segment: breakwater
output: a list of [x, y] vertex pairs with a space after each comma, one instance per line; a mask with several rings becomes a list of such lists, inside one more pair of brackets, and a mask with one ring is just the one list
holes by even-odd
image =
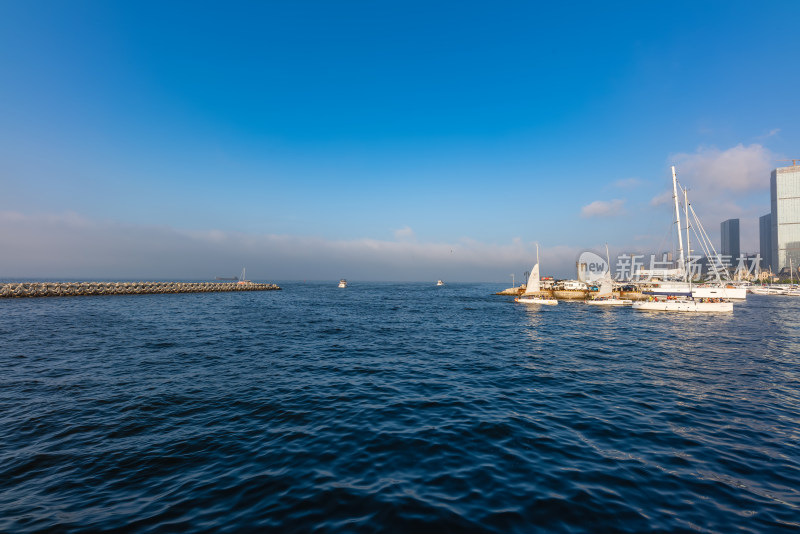
[[0, 284], [0, 298], [46, 297], [69, 296], [89, 296], [112, 295], [190, 293], [215, 292], [280, 290], [279, 285], [268, 283], [220, 283], [198, 282], [23, 282]]

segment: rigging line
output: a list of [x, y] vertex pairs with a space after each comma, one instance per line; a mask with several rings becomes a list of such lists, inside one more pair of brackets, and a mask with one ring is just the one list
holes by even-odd
[[[720, 274], [717, 265], [717, 253], [700, 220], [692, 206], [690, 206], [691, 211], [695, 221], [702, 234], [697, 236], [700, 242], [706, 256], [710, 261], [708, 262], [712, 265], [718, 282], [720, 282]], [[713, 257], [709, 255], [709, 248], [714, 253]], [[711, 261], [712, 257], [714, 261]]]

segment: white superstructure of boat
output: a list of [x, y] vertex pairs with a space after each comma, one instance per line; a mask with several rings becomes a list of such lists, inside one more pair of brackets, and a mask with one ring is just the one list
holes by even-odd
[[700, 286], [692, 286], [691, 291], [692, 297], [697, 298], [720, 298], [740, 300], [745, 300], [747, 293], [747, 287], [736, 287], [728, 285], [702, 285]]
[[755, 286], [750, 288], [749, 291], [750, 293], [758, 295], [775, 295], [784, 293], [781, 289], [768, 285], [763, 285], [761, 286]]
[[443, 286], [444, 284], [444, 283], [441, 279], [437, 281], [436, 285], [439, 286]]
[[347, 282], [345, 279], [341, 279], [338, 285], [339, 288], [346, 288], [347, 286]]
[[528, 304], [551, 305], [557, 305], [558, 301], [554, 299], [544, 297], [540, 295], [541, 289], [540, 284], [539, 263], [538, 244], [536, 245], [537, 253], [537, 262], [532, 269], [529, 276], [525, 292], [514, 300], [517, 302]]
[[794, 284], [793, 275], [793, 267], [791, 258], [789, 258], [790, 268], [790, 285], [766, 285], [752, 286], [748, 288], [748, 292], [759, 295], [782, 296], [800, 296], [800, 286]]

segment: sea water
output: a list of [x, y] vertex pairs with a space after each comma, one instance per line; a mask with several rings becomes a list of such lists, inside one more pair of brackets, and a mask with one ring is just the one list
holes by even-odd
[[495, 532], [664, 531], [796, 531], [800, 526], [800, 298], [750, 296], [730, 314], [710, 315], [640, 312], [626, 307], [609, 309], [562, 301], [555, 307], [515, 304], [512, 298], [492, 295], [502, 286], [489, 284], [360, 283], [354, 280], [343, 290], [336, 283], [282, 282], [283, 290], [270, 292], [16, 299], [0, 301], [0, 531], [228, 531], [257, 530], [342, 532], [477, 531]]

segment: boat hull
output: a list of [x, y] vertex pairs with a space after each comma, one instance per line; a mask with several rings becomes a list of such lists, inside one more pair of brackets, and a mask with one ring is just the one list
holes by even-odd
[[733, 311], [733, 303], [729, 302], [702, 302], [687, 300], [669, 300], [667, 301], [657, 301], [637, 302], [632, 305], [632, 309], [644, 311], [665, 311], [688, 312], [715, 313], [725, 313]]
[[523, 295], [515, 299], [515, 303], [516, 302], [527, 304], [548, 305], [557, 305], [558, 301], [554, 299], [542, 298], [543, 297], [527, 296]]
[[585, 301], [587, 305], [600, 306], [617, 306], [632, 305], [634, 301], [626, 299], [606, 299], [602, 300], [598, 299], [596, 300], [589, 300]]

